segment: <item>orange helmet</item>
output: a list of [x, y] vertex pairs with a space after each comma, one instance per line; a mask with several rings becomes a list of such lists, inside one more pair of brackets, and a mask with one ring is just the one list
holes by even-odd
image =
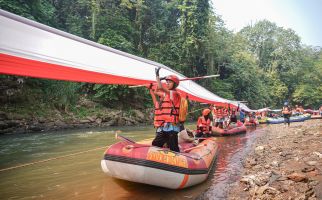
[[202, 112], [203, 117], [204, 116], [206, 116], [212, 111], [210, 109], [204, 109]]
[[174, 88], [178, 86], [179, 84], [179, 78], [175, 75], [170, 75], [166, 77], [165, 80], [170, 80], [174, 82], [175, 83]]

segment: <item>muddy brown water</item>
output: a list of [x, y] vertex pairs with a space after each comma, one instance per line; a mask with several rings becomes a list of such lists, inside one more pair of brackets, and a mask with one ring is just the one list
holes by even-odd
[[129, 182], [112, 178], [103, 173], [101, 169], [100, 164], [106, 146], [110, 145], [116, 142], [114, 136], [116, 130], [121, 130], [120, 134], [136, 141], [143, 139], [154, 137], [154, 129], [150, 127], [140, 127], [124, 128], [82, 130], [66, 131], [19, 135], [0, 135], [0, 199], [121, 199], [225, 199], [229, 186], [237, 181], [242, 170], [242, 161], [254, 139], [262, 134], [260, 127], [255, 130], [248, 130], [246, 134], [228, 137], [220, 137], [216, 138], [221, 147], [216, 163], [207, 180], [201, 184], [182, 190], [172, 190], [148, 185]]

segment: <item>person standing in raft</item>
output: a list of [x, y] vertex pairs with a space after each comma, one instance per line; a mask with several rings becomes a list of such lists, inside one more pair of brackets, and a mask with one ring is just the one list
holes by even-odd
[[241, 108], [239, 114], [240, 118], [240, 121], [243, 123], [245, 123], [245, 113]]
[[153, 89], [153, 85], [151, 84], [150, 83], [149, 90], [153, 101], [154, 107], [154, 126], [156, 129], [156, 135], [159, 134], [160, 128], [164, 123], [164, 121], [162, 117], [162, 111], [161, 113], [160, 103], [161, 99], [159, 100], [157, 99], [156, 94], [156, 90]]
[[285, 102], [283, 108], [282, 107], [282, 112], [284, 119], [284, 124], [285, 126], [287, 122], [288, 126], [290, 126], [290, 121], [291, 111], [290, 107], [289, 107], [287, 102]]
[[176, 90], [176, 88], [179, 84], [179, 78], [174, 75], [170, 75], [165, 77], [166, 83], [166, 87], [162, 86], [161, 81], [159, 76], [159, 72], [161, 68], [160, 67], [156, 69], [157, 91], [154, 93], [159, 96], [161, 100], [160, 105], [160, 119], [164, 121], [162, 125], [156, 129], [158, 133], [152, 143], [153, 146], [162, 147], [166, 142], [171, 150], [174, 151], [179, 152], [178, 139], [178, 134], [180, 130], [179, 119], [178, 120], [179, 114], [180, 102], [181, 98], [179, 93]]
[[204, 109], [202, 112], [202, 116], [199, 117], [197, 123], [197, 132], [196, 137], [203, 137], [201, 136], [210, 137], [211, 135], [211, 121], [210, 116], [211, 110], [209, 109]]

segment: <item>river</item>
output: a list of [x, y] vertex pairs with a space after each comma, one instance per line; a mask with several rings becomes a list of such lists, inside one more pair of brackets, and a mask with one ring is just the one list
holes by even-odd
[[246, 154], [255, 138], [261, 135], [261, 129], [253, 130], [248, 130], [246, 134], [229, 137], [220, 137], [216, 138], [221, 148], [215, 165], [208, 178], [204, 183], [182, 190], [172, 190], [141, 184], [129, 182], [112, 178], [103, 173], [100, 166], [100, 161], [107, 146], [116, 142], [114, 136], [116, 131], [120, 132], [119, 134], [136, 141], [143, 139], [154, 137], [154, 129], [150, 127], [116, 127], [107, 129], [91, 129], [41, 133], [10, 135], [0, 135], [0, 199], [109, 199], [168, 199], [224, 199], [230, 185], [237, 181], [242, 170], [242, 159]]

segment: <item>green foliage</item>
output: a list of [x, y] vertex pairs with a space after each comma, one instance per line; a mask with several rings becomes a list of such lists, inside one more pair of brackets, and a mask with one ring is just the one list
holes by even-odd
[[54, 19], [54, 13], [55, 9], [53, 5], [47, 0], [0, 0], [0, 8], [13, 13], [39, 22], [45, 24], [52, 26], [56, 25], [55, 24]]
[[231, 84], [228, 80], [213, 80], [212, 83], [213, 92], [219, 96], [224, 98], [233, 100], [235, 99], [233, 91], [234, 86], [233, 88], [232, 82]]
[[79, 90], [81, 86], [81, 83], [70, 82], [64, 81], [60, 81], [41, 79], [28, 79], [27, 81], [27, 85], [35, 92], [33, 93], [38, 93], [40, 98], [38, 101], [42, 100], [43, 102], [48, 103], [53, 105], [58, 109], [66, 110], [70, 105], [75, 105], [79, 97]]
[[103, 44], [110, 47], [126, 52], [131, 53], [133, 53], [134, 49], [134, 47], [132, 43], [128, 41], [127, 40], [127, 39], [120, 34], [113, 30], [109, 29], [107, 29], [105, 33], [101, 35], [101, 36], [98, 41], [98, 43]]
[[322, 87], [321, 83], [320, 85], [313, 86], [309, 84], [302, 84], [298, 86], [293, 94], [293, 101], [307, 107], [308, 106], [312, 106], [316, 108], [317, 108], [321, 105], [322, 93]]
[[96, 93], [94, 97], [103, 101], [104, 102], [108, 103], [112, 103], [116, 101], [118, 101], [122, 99], [124, 100], [130, 93], [130, 88], [129, 90], [126, 86], [118, 85], [112, 85], [96, 84], [93, 89]]

